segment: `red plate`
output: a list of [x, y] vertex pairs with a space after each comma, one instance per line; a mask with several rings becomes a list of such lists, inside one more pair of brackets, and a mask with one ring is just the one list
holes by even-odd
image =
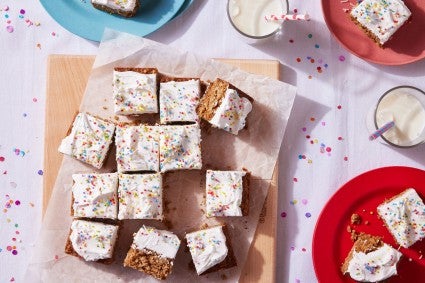
[[326, 24], [331, 32], [344, 47], [352, 53], [361, 58], [374, 63], [386, 65], [400, 65], [410, 63], [425, 58], [425, 0], [403, 0], [412, 13], [412, 18], [411, 22], [406, 24], [397, 31], [392, 39], [387, 43], [386, 48], [382, 49], [372, 40], [357, 26], [350, 19], [349, 12], [345, 13], [342, 9], [350, 9], [352, 4], [357, 4], [356, 0], [348, 0], [349, 2], [343, 3], [339, 0], [322, 0], [322, 8]]
[[[343, 276], [340, 270], [341, 265], [352, 247], [353, 243], [347, 230], [349, 225], [359, 232], [363, 232], [383, 237], [384, 241], [394, 247], [398, 247], [392, 237], [384, 226], [382, 221], [377, 218], [376, 208], [380, 203], [410, 187], [414, 187], [420, 196], [425, 200], [425, 171], [408, 167], [386, 167], [373, 170], [360, 175], [351, 180], [339, 189], [331, 198], [325, 206], [320, 215], [315, 228], [312, 251], [314, 268], [319, 282], [355, 282], [348, 276]], [[425, 282], [425, 240], [407, 249], [401, 248], [400, 250], [404, 255], [398, 264], [398, 275], [385, 282]], [[363, 220], [360, 225], [350, 225], [350, 218], [353, 213], [359, 214]], [[423, 259], [420, 259], [420, 251], [424, 254]], [[367, 226], [364, 221], [370, 222]]]

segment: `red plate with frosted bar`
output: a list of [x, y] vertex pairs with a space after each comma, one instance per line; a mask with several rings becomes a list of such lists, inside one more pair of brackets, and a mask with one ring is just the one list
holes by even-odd
[[[317, 222], [313, 238], [313, 264], [319, 282], [356, 282], [347, 275], [343, 276], [340, 270], [341, 266], [352, 247], [353, 243], [350, 238], [350, 233], [346, 230], [349, 225], [357, 231], [383, 237], [383, 241], [398, 249], [398, 247], [393, 238], [377, 215], [376, 207], [384, 201], [411, 187], [415, 188], [423, 200], [425, 199], [425, 170], [407, 167], [394, 166], [381, 168], [366, 172], [354, 178], [341, 187], [330, 199], [322, 211]], [[400, 248], [403, 256], [398, 265], [398, 275], [388, 279], [385, 283], [404, 282], [425, 282], [425, 240], [415, 244], [408, 249]], [[350, 225], [350, 218], [353, 213], [359, 214], [362, 219], [361, 225]], [[368, 226], [364, 223], [368, 221]]]

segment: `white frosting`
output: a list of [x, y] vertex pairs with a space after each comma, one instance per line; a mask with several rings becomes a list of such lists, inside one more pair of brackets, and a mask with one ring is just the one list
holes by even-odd
[[386, 225], [390, 232], [398, 243], [403, 247], [408, 248], [416, 242], [425, 238], [425, 206], [422, 200], [413, 188], [409, 188], [400, 195], [392, 200], [379, 205], [377, 209], [379, 215]]
[[123, 115], [131, 115], [149, 113], [158, 113], [157, 88], [157, 74], [142, 74], [138, 72], [131, 71], [119, 72], [114, 70], [113, 96], [115, 113]]
[[136, 5], [136, 2], [140, 0], [91, 0], [92, 3], [95, 4], [103, 5], [113, 9], [116, 9], [124, 11], [133, 11]]
[[118, 219], [155, 219], [162, 220], [163, 216], [162, 193], [162, 175], [158, 173], [156, 174], [119, 174], [119, 185], [118, 189], [119, 205]]
[[138, 126], [118, 126], [116, 130], [115, 144], [117, 149], [116, 154], [117, 167], [119, 172], [150, 171], [159, 171], [159, 128], [156, 126], [150, 126], [140, 125]]
[[172, 170], [193, 169], [201, 169], [202, 165], [201, 150], [201, 131], [198, 124], [193, 124], [189, 125], [185, 125], [161, 126], [160, 139], [160, 168], [161, 172], [164, 172]]
[[384, 280], [392, 276], [397, 274], [397, 264], [402, 254], [387, 244], [384, 244], [376, 250], [368, 253], [353, 251], [352, 258], [349, 263], [347, 270], [352, 278], [355, 280], [363, 282], [375, 282], [379, 281]]
[[102, 218], [116, 219], [118, 211], [118, 199], [117, 195], [118, 177], [117, 173], [107, 173], [105, 174], [73, 174], [72, 177], [73, 180], [72, 193], [74, 200], [72, 205], [74, 213], [73, 217]]
[[277, 21], [266, 21], [265, 18], [273, 14], [276, 15], [280, 15], [286, 12], [286, 1], [278, 0], [230, 0], [228, 3], [228, 10], [229, 16], [234, 25], [242, 32], [251, 36], [265, 36], [270, 34], [280, 28], [281, 24]]
[[411, 13], [402, 0], [364, 0], [351, 11], [351, 16], [355, 18], [358, 22], [366, 28], [379, 39], [380, 44], [383, 44], [388, 41], [391, 37], [406, 21], [410, 17]]
[[209, 122], [213, 125], [217, 127], [225, 130], [233, 134], [237, 135], [240, 130], [244, 128], [247, 115], [251, 112], [252, 108], [252, 104], [247, 98], [243, 97], [239, 97], [237, 91], [232, 89], [227, 89], [225, 95], [222, 100], [213, 117]]
[[179, 82], [173, 81], [160, 84], [160, 121], [162, 125], [170, 122], [196, 122], [200, 121], [196, 112], [196, 107], [198, 106], [200, 95], [200, 80], [191, 80]]
[[376, 122], [378, 127], [381, 127], [388, 122], [393, 121], [395, 122], [395, 126], [387, 131], [383, 135], [387, 140], [397, 145], [406, 146], [412, 145], [424, 140], [425, 138], [425, 106], [413, 95], [406, 92], [402, 89], [396, 89], [386, 95], [385, 95], [379, 103], [376, 112]]
[[207, 217], [218, 216], [242, 216], [241, 206], [243, 193], [243, 177], [246, 173], [242, 171], [219, 171], [207, 170], [206, 179], [206, 211]]
[[156, 228], [142, 226], [139, 230], [135, 235], [132, 247], [134, 249], [141, 250], [145, 249], [156, 252], [160, 256], [170, 259], [174, 259], [176, 255], [180, 245], [180, 241], [178, 237], [174, 234], [168, 231], [155, 229]]
[[117, 238], [119, 226], [105, 224], [96, 222], [92, 222], [81, 220], [74, 220], [71, 225], [70, 241], [75, 252], [87, 261], [96, 261], [102, 259], [107, 259], [112, 258], [115, 244]]
[[223, 261], [227, 256], [228, 250], [226, 242], [226, 238], [223, 232], [222, 226], [218, 226], [207, 229], [201, 230], [196, 232], [188, 233], [186, 236], [188, 246], [198, 275], [199, 275], [216, 265]]
[[115, 125], [111, 122], [97, 118], [85, 113], [79, 113], [76, 117], [73, 123], [71, 133], [63, 139], [59, 147], [59, 152], [69, 155], [77, 159], [93, 166], [99, 170], [102, 166], [109, 149], [115, 129]]

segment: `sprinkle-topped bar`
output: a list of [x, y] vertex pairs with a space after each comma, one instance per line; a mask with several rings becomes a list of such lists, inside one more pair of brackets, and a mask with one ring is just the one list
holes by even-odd
[[187, 245], [190, 251], [195, 268], [198, 275], [204, 274], [215, 271], [230, 268], [236, 266], [236, 261], [233, 254], [230, 243], [226, 241], [225, 226], [216, 226], [213, 227], [186, 234]]
[[351, 278], [359, 282], [381, 282], [381, 281], [391, 277], [397, 275], [397, 266], [402, 254], [398, 251], [382, 241], [380, 237], [362, 233], [357, 235], [353, 246], [345, 260], [341, 268], [343, 274], [349, 274]]
[[171, 273], [176, 255], [180, 246], [180, 239], [171, 232], [150, 227], [142, 226], [138, 232], [134, 234], [134, 239], [130, 249], [124, 261], [124, 265], [135, 269], [150, 275], [160, 280], [166, 279]]
[[116, 155], [117, 167], [119, 172], [151, 171], [159, 172], [159, 128], [155, 126], [139, 125], [135, 126], [127, 125], [121, 125], [117, 127], [115, 140], [116, 146]]
[[115, 130], [115, 124], [113, 123], [86, 113], [79, 113], [75, 118], [69, 135], [63, 139], [59, 147], [59, 152], [66, 154], [81, 161], [91, 165], [99, 169], [103, 166], [104, 161], [107, 155]]
[[160, 137], [160, 171], [163, 172], [175, 170], [194, 169], [201, 169], [202, 165], [201, 150], [201, 131], [198, 124], [192, 124], [190, 125], [177, 125], [161, 126]]
[[200, 97], [200, 79], [181, 79], [179, 80], [175, 80], [163, 82], [160, 83], [160, 120], [161, 124], [166, 124], [176, 122], [200, 122], [196, 112], [196, 108], [198, 105]]
[[162, 176], [159, 172], [155, 174], [119, 174], [119, 185], [118, 189], [119, 207], [118, 218], [119, 220], [128, 219], [152, 219], [163, 220], [163, 205], [162, 182]]
[[248, 196], [249, 184], [248, 178], [250, 174], [244, 171], [219, 171], [207, 170], [206, 177], [206, 213], [207, 217], [222, 216], [244, 216], [248, 214], [249, 206]]
[[102, 218], [117, 219], [118, 207], [117, 186], [118, 188], [118, 177], [117, 173], [112, 173], [98, 174], [92, 173], [94, 174], [73, 174], [72, 177], [73, 181], [72, 192], [72, 197], [73, 201], [72, 206], [72, 217], [93, 218]]
[[121, 115], [136, 115], [148, 113], [158, 113], [157, 84], [157, 69], [153, 68], [115, 68], [113, 75], [113, 97], [115, 113]]
[[351, 16], [352, 20], [365, 30], [366, 34], [370, 37], [377, 43], [382, 46], [389, 40], [400, 27], [404, 25], [411, 15], [410, 11], [402, 0], [362, 0], [351, 12]]
[[92, 5], [97, 9], [104, 11], [111, 14], [116, 14], [120, 15], [124, 17], [133, 17], [137, 12], [140, 6], [139, 1], [140, 0], [91, 0]]
[[413, 188], [409, 188], [403, 192], [378, 206], [377, 210], [379, 215], [398, 244], [406, 248], [425, 238], [425, 206], [421, 198]]
[[201, 99], [197, 111], [198, 115], [215, 127], [222, 129], [236, 135], [245, 127], [247, 115], [251, 112], [253, 99], [246, 94], [232, 86], [231, 84], [223, 80], [217, 78], [216, 80], [209, 85], [204, 96]]
[[99, 261], [105, 263], [111, 263], [113, 259], [114, 249], [118, 234], [119, 226], [106, 224], [98, 222], [94, 222], [82, 220], [74, 220], [71, 225], [70, 234], [65, 248], [65, 252], [72, 255], [80, 257], [87, 261]]

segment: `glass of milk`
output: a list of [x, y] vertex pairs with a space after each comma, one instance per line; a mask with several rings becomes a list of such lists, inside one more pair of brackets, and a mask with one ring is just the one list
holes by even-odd
[[283, 14], [287, 14], [289, 6], [287, 0], [228, 0], [227, 10], [229, 19], [234, 28], [241, 34], [249, 38], [256, 39], [262, 39], [270, 37], [276, 34], [281, 28], [281, 22], [277, 21], [266, 21], [265, 16], [269, 17], [271, 15], [279, 16]]
[[425, 142], [425, 93], [420, 89], [410, 86], [399, 86], [389, 90], [382, 95], [377, 104], [374, 115], [374, 119], [376, 130], [388, 122], [393, 121], [395, 122], [395, 126], [390, 129], [381, 136], [388, 143], [394, 146], [401, 147], [412, 147]]

